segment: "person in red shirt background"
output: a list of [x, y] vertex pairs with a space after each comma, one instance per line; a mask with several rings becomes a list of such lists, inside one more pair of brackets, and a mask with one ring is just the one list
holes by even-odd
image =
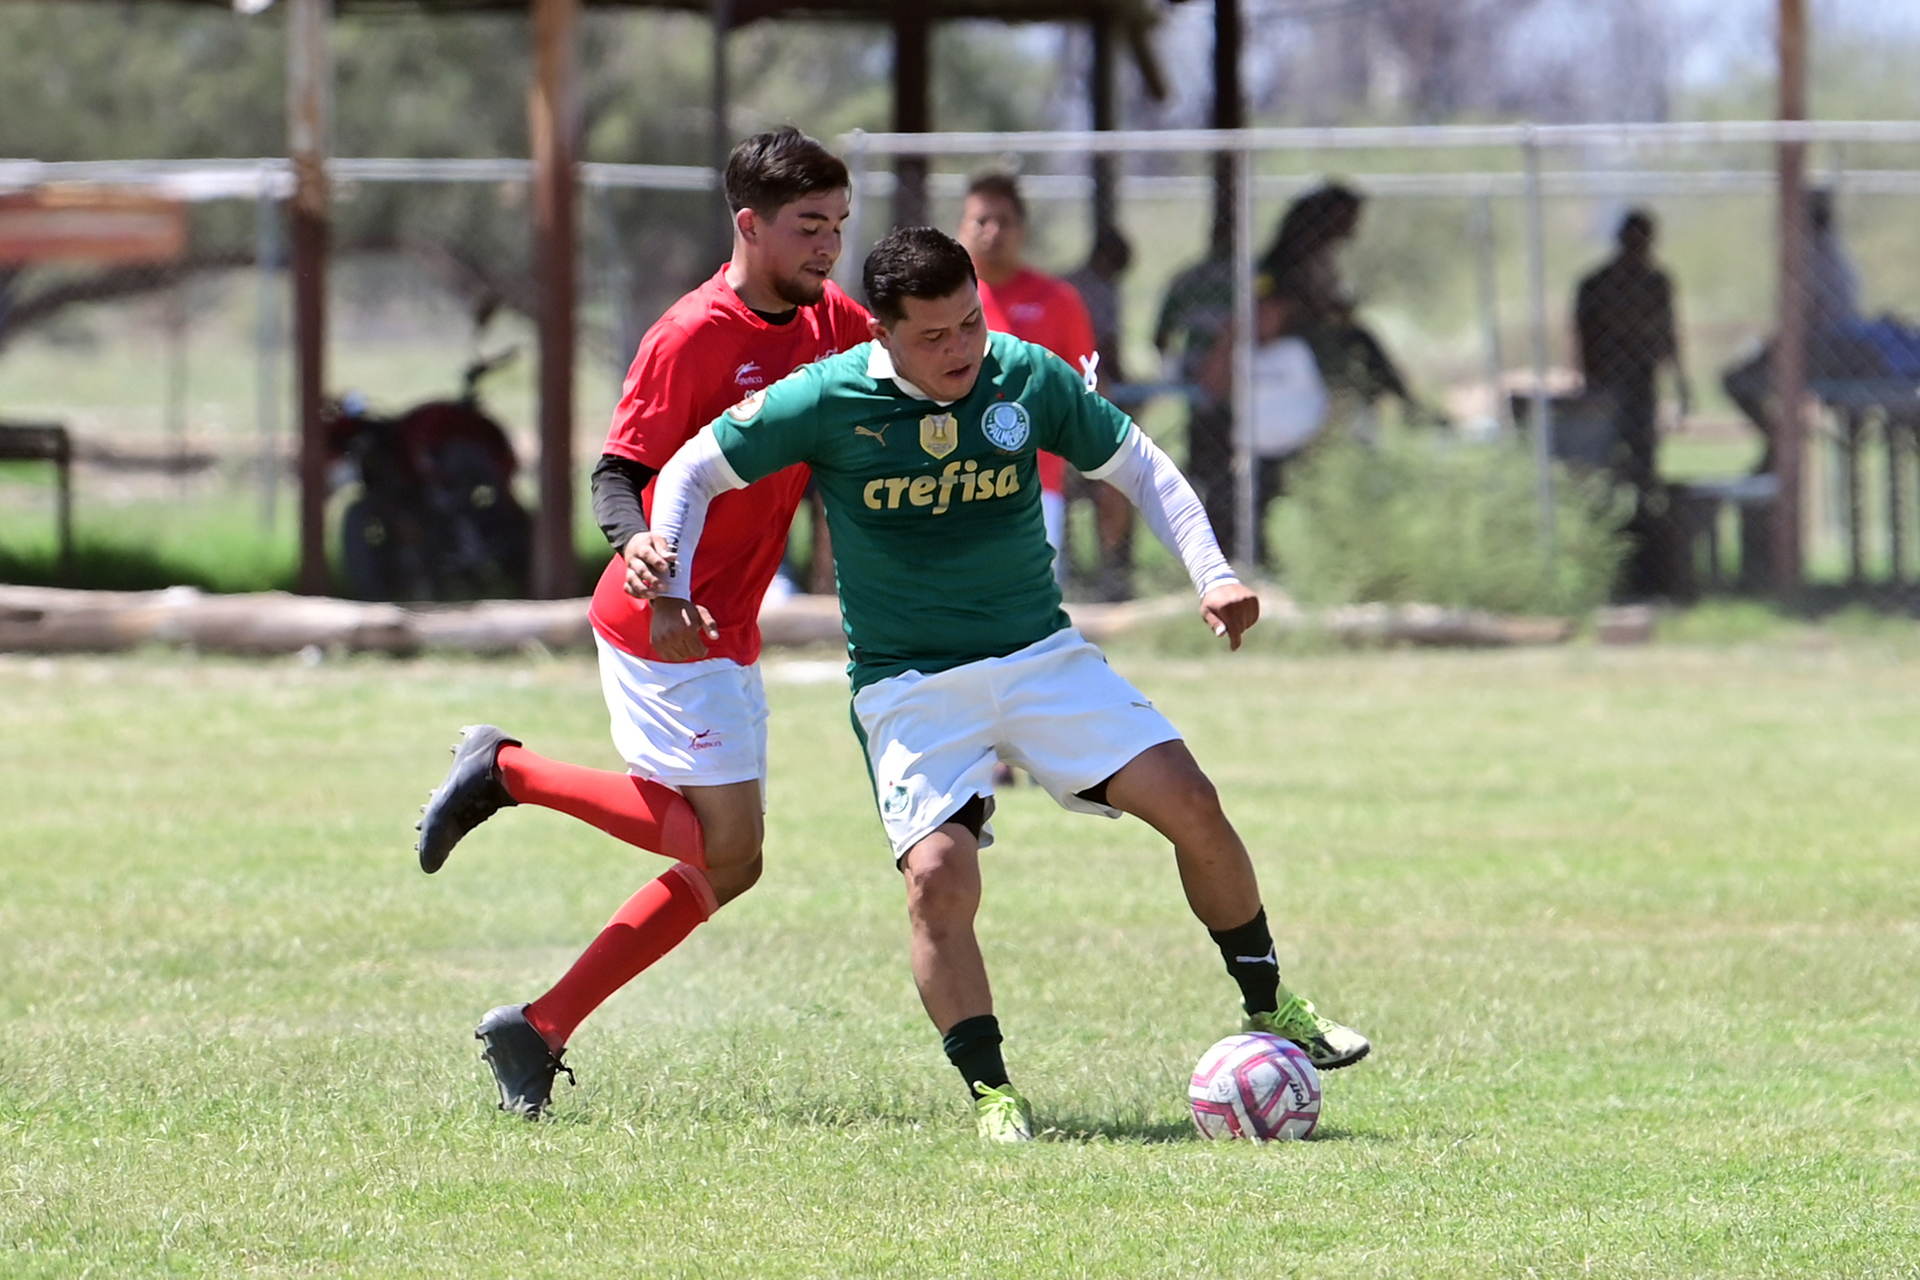
[[699, 429], [801, 366], [869, 340], [869, 315], [830, 281], [850, 209], [847, 167], [815, 140], [790, 127], [748, 138], [729, 157], [724, 184], [733, 222], [733, 256], [713, 277], [675, 303], [642, 338], [592, 481], [593, 511], [616, 553], [599, 579], [590, 610], [613, 737], [627, 769], [611, 772], [545, 759], [489, 724], [466, 729], [451, 770], [428, 804], [417, 846], [423, 871], [437, 871], [460, 838], [501, 808], [526, 803], [559, 810], [636, 846], [677, 859], [674, 867], [632, 896], [556, 985], [531, 1003], [492, 1009], [476, 1029], [506, 1109], [535, 1119], [545, 1110], [572, 1031], [605, 999], [671, 950], [721, 906], [748, 890], [761, 875], [768, 715], [759, 670], [758, 609], [783, 556], [793, 515], [810, 477], [799, 465], [715, 500], [700, 542], [695, 593], [705, 607], [646, 599], [631, 567], [648, 539], [651, 497], [657, 472]]
[[[1090, 379], [1095, 376], [1096, 342], [1092, 320], [1078, 291], [1064, 280], [1032, 269], [1024, 261], [1028, 211], [1013, 175], [989, 170], [972, 178], [955, 238], [967, 249], [975, 268], [986, 327], [1041, 345], [1083, 371]], [[1066, 501], [1064, 493], [1065, 463], [1059, 456], [1042, 451], [1037, 456], [1047, 539], [1055, 552], [1055, 577], [1064, 584], [1067, 575], [1064, 555]]]

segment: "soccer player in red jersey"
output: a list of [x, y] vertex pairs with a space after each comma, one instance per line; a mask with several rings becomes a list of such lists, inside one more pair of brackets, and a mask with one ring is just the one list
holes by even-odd
[[[1047, 348], [1092, 379], [1094, 375], [1096, 344], [1092, 322], [1083, 299], [1070, 283], [1026, 266], [1023, 255], [1027, 232], [1027, 210], [1016, 181], [1010, 174], [989, 171], [978, 175], [970, 182], [956, 239], [966, 248], [974, 264], [983, 316], [989, 330], [1005, 332]], [[1056, 578], [1065, 582], [1065, 563], [1060, 557], [1065, 533], [1064, 459], [1042, 450], [1037, 458], [1047, 539], [1056, 554]]]
[[618, 774], [542, 758], [491, 725], [466, 730], [452, 769], [425, 809], [418, 849], [423, 870], [435, 872], [461, 837], [500, 808], [525, 803], [559, 810], [644, 849], [675, 859], [675, 866], [634, 895], [552, 989], [530, 1003], [492, 1009], [475, 1030], [500, 1089], [501, 1107], [535, 1119], [548, 1105], [564, 1046], [586, 1015], [759, 879], [762, 862], [767, 710], [759, 670], [758, 608], [783, 557], [789, 526], [810, 477], [804, 465], [789, 468], [716, 502], [699, 544], [701, 607], [646, 599], [630, 566], [647, 537], [654, 475], [701, 427], [801, 366], [868, 340], [869, 316], [828, 279], [841, 251], [851, 189], [847, 167], [815, 140], [789, 127], [746, 139], [730, 155], [724, 184], [733, 219], [733, 257], [711, 279], [681, 299], [643, 336], [592, 482], [594, 516], [617, 552], [598, 582], [590, 610], [615, 744], [628, 767]]

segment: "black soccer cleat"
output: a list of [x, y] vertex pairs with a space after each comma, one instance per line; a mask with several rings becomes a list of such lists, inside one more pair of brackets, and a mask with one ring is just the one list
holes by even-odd
[[456, 844], [470, 831], [502, 808], [516, 806], [518, 802], [509, 794], [495, 764], [497, 752], [503, 745], [523, 745], [493, 725], [477, 725], [464, 728], [462, 741], [453, 748], [455, 759], [447, 776], [431, 796], [416, 827], [420, 834], [415, 844], [422, 870], [430, 875], [440, 869]]
[[571, 1069], [560, 1060], [565, 1051], [553, 1052], [526, 1017], [524, 1004], [497, 1007], [484, 1016], [473, 1035], [484, 1043], [483, 1058], [492, 1069], [500, 1095], [499, 1109], [536, 1121], [543, 1114], [550, 1101], [556, 1074], [565, 1071], [571, 1084], [578, 1084]]

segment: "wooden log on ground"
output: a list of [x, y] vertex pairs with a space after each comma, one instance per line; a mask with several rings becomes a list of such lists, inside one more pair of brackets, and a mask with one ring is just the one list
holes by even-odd
[[845, 636], [837, 597], [829, 595], [794, 594], [775, 601], [770, 599], [761, 610], [759, 621], [764, 645], [771, 647], [800, 647], [825, 644], [845, 646]]
[[1373, 604], [1331, 608], [1314, 615], [1304, 615], [1301, 625], [1315, 628], [1357, 646], [1492, 647], [1558, 644], [1571, 638], [1577, 627], [1572, 619], [1520, 617], [1418, 604], [1394, 605]]
[[421, 608], [411, 611], [409, 620], [421, 644], [427, 649], [460, 651], [484, 654], [502, 654], [537, 648], [555, 652], [593, 650], [593, 634], [588, 618], [589, 599], [583, 598], [555, 600], [497, 600], [454, 606]]
[[[0, 585], [0, 652], [121, 652], [149, 644], [187, 646], [210, 652], [262, 655], [294, 653], [306, 649], [405, 655], [427, 649], [500, 655], [537, 647], [556, 652], [592, 651], [587, 599], [488, 602], [410, 607], [271, 592], [213, 596], [188, 587], [133, 594]], [[1303, 612], [1283, 592], [1263, 592], [1261, 627], [1316, 631], [1359, 646], [1490, 647], [1563, 643], [1576, 632], [1572, 619], [1520, 618], [1418, 605], [1365, 605]], [[1149, 625], [1201, 625], [1194, 597], [1186, 593], [1120, 604], [1072, 603], [1068, 615], [1088, 638], [1100, 643]], [[770, 602], [759, 618], [765, 645], [773, 648], [844, 644], [839, 605], [831, 596], [796, 595]]]
[[210, 651], [258, 655], [297, 652], [310, 646], [351, 651], [415, 652], [421, 644], [406, 612], [394, 605], [295, 596], [277, 592], [213, 596], [185, 586], [155, 592], [125, 593], [0, 586], [0, 650], [43, 652], [120, 652], [151, 643], [193, 647]]

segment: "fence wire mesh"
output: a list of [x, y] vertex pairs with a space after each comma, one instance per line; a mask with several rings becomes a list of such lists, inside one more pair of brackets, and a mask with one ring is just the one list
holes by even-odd
[[[856, 175], [856, 212], [840, 274], [856, 291], [859, 261], [893, 219], [892, 157], [911, 149], [928, 160], [927, 221], [955, 230], [970, 175], [988, 167], [1016, 173], [1029, 209], [1027, 261], [1076, 283], [1097, 325], [1104, 387], [1185, 464], [1229, 548], [1285, 571], [1289, 547], [1273, 506], [1294, 468], [1333, 441], [1400, 430], [1460, 443], [1542, 440], [1567, 473], [1609, 477], [1633, 551], [1616, 586], [1620, 595], [1677, 597], [1766, 580], [1780, 248], [1774, 126], [1708, 129], [1327, 131], [1243, 134], [1245, 188], [1222, 201], [1215, 179], [1226, 135], [1113, 135], [1107, 227], [1096, 226], [1089, 134], [844, 138]], [[65, 424], [76, 440], [75, 504], [82, 527], [134, 499], [252, 504], [281, 536], [291, 528], [292, 379], [281, 210], [284, 162], [60, 166], [0, 161], [0, 190], [141, 188], [190, 201], [188, 248], [174, 261], [134, 267], [0, 266], [0, 419]], [[1803, 461], [1804, 547], [1814, 578], [1908, 582], [1920, 551], [1919, 339], [1905, 317], [1920, 316], [1920, 259], [1910, 245], [1920, 188], [1920, 132], [1906, 125], [1805, 128], [1811, 238], [1804, 266], [1807, 449]], [[328, 368], [331, 389], [387, 411], [460, 392], [462, 370], [476, 355], [534, 346], [528, 170], [524, 162], [336, 161]], [[625, 367], [644, 328], [719, 264], [720, 224], [708, 171], [637, 166], [582, 167], [576, 446], [582, 476], [598, 451]], [[1070, 520], [1072, 594], [1115, 597], [1160, 584], [1135, 578], [1125, 520], [1102, 519], [1091, 489]], [[480, 394], [527, 464], [538, 448], [532, 359], [490, 374]], [[52, 504], [51, 492], [15, 468], [4, 473], [9, 509]], [[39, 536], [10, 518], [7, 539]]]

